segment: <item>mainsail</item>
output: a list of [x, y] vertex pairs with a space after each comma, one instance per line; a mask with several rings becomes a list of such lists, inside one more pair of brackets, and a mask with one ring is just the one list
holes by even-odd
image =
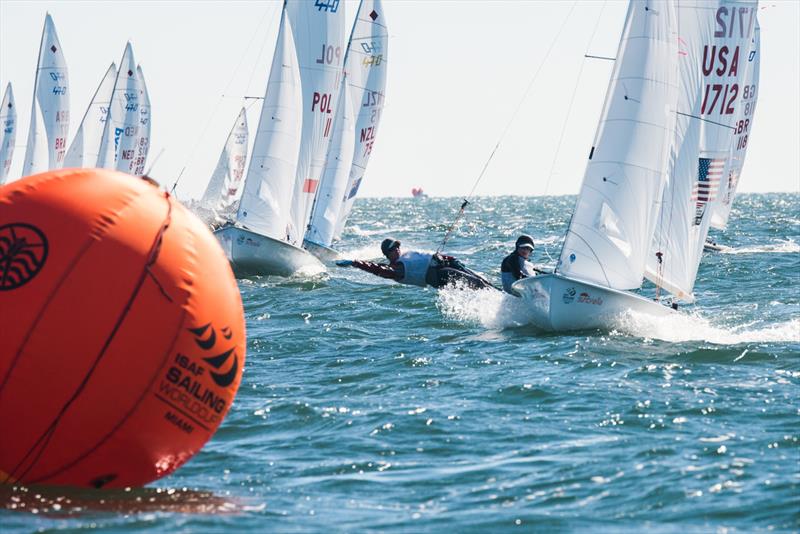
[[52, 18], [48, 13], [45, 20], [40, 46], [34, 89], [29, 132], [22, 172], [24, 176], [62, 167], [66, 151], [66, 144], [69, 128], [69, 105], [67, 69], [63, 53]]
[[345, 51], [344, 34], [344, 3], [339, 0], [290, 0], [285, 9], [292, 27], [302, 85], [302, 138], [297, 168], [297, 176], [292, 203], [292, 214], [295, 228], [299, 228], [302, 239], [323, 169], [333, 128], [333, 121]]
[[133, 174], [139, 176], [143, 175], [145, 171], [145, 166], [150, 146], [151, 126], [151, 111], [149, 95], [141, 67], [137, 65], [137, 73], [140, 85], [140, 93], [141, 97], [139, 111], [139, 127], [138, 138], [136, 144], [136, 151]]
[[674, 6], [672, 2], [634, 2], [630, 3], [602, 114], [577, 202], [558, 264], [558, 271], [563, 275], [617, 289], [631, 289], [640, 287], [653, 235], [658, 206], [667, 176], [677, 94], [677, 55]]
[[301, 141], [303, 105], [300, 75], [291, 26], [288, 22], [287, 10], [284, 6], [276, 45], [262, 108], [241, 200], [237, 214], [237, 221], [247, 228], [266, 236], [299, 244], [303, 236], [305, 220], [293, 220], [290, 209], [297, 171], [297, 164]]
[[348, 48], [345, 68], [354, 111], [356, 115], [354, 151], [350, 173], [343, 197], [339, 200], [340, 206], [333, 239], [339, 239], [353, 206], [358, 191], [363, 181], [365, 173], [372, 151], [383, 109], [386, 83], [388, 52], [388, 33], [384, 11], [380, 0], [362, 0], [357, 13]]
[[133, 172], [139, 128], [140, 85], [131, 43], [127, 42], [120, 64], [112, 93], [112, 97], [106, 122], [97, 167], [110, 168], [129, 173]]
[[711, 208], [717, 200], [720, 184], [728, 169], [731, 141], [739, 106], [743, 106], [741, 82], [746, 68], [746, 58], [754, 27], [757, 1], [719, 1], [697, 0], [693, 2], [682, 1], [677, 9], [680, 32], [679, 46], [680, 84], [670, 178], [664, 193], [652, 250], [647, 262], [647, 278], [679, 299], [689, 302], [694, 300], [692, 292], [710, 222]]
[[729, 168], [726, 176], [721, 185], [721, 191], [719, 201], [712, 206], [711, 227], [723, 230], [726, 228], [744, 164], [750, 134], [752, 129], [759, 88], [760, 64], [760, 27], [756, 17], [754, 33], [748, 55], [745, 73], [740, 88], [742, 93], [741, 102], [737, 108], [737, 117], [734, 125], [735, 129], [730, 150]]
[[306, 239], [316, 244], [328, 247], [332, 244], [333, 238], [341, 207], [341, 200], [344, 196], [352, 165], [354, 142], [354, 120], [347, 76], [343, 76], [336, 108], [336, 117], [334, 123], [334, 135], [321, 181], [320, 189], [316, 198]]
[[106, 72], [89, 105], [66, 155], [64, 167], [95, 167], [98, 161], [105, 123], [110, 105], [113, 87], [116, 76], [116, 66], [113, 62]]
[[14, 150], [14, 145], [16, 137], [16, 111], [12, 87], [10, 82], [8, 84], [2, 102], [0, 109], [0, 186], [4, 183], [9, 174]]
[[242, 108], [229, 134], [215, 170], [201, 200], [204, 205], [216, 209], [225, 209], [232, 205], [238, 197], [239, 190], [244, 174], [248, 145], [248, 128], [245, 108]]

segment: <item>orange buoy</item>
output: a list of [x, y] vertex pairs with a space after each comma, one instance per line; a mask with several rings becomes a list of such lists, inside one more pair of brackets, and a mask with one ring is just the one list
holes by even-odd
[[245, 357], [245, 328], [241, 298], [225, 255], [211, 233], [195, 216], [159, 189], [141, 179], [113, 171], [94, 169], [65, 169], [28, 177], [0, 188], [0, 482], [98, 487], [139, 486], [170, 473], [196, 453], [217, 429], [229, 409], [239, 385]]

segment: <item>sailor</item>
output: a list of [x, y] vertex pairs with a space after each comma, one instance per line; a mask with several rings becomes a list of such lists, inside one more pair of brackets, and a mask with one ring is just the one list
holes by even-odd
[[450, 284], [462, 283], [471, 289], [493, 288], [492, 284], [476, 273], [467, 268], [456, 258], [438, 253], [434, 254], [414, 251], [401, 252], [401, 242], [388, 237], [381, 244], [381, 251], [389, 261], [389, 265], [358, 260], [340, 260], [335, 263], [340, 266], [353, 266], [378, 276], [393, 280], [399, 283], [424, 287], [428, 285], [437, 288]]
[[511, 294], [515, 294], [512, 290], [512, 284], [516, 281], [523, 278], [532, 277], [536, 275], [533, 264], [528, 260], [534, 248], [533, 239], [528, 235], [523, 234], [517, 238], [514, 251], [503, 259], [501, 266], [501, 278], [504, 291]]

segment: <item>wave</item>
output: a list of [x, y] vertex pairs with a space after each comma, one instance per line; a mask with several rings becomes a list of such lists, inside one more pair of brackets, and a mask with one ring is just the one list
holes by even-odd
[[648, 338], [672, 342], [700, 341], [720, 345], [736, 345], [750, 343], [775, 343], [800, 342], [800, 317], [766, 326], [753, 328], [752, 323], [735, 326], [723, 326], [715, 325], [697, 313], [679, 313], [666, 317], [657, 317], [631, 312], [619, 319], [617, 332]]
[[793, 239], [790, 238], [785, 240], [781, 240], [777, 242], [759, 246], [755, 246], [736, 248], [724, 248], [719, 252], [722, 254], [747, 254], [770, 253], [796, 253], [800, 252], [800, 244], [796, 243]]
[[[677, 313], [666, 318], [630, 312], [616, 319], [616, 327], [611, 333], [672, 342], [700, 341], [720, 345], [736, 345], [750, 343], [800, 343], [800, 317], [766, 326], [754, 327], [753, 323], [731, 326], [716, 325], [698, 313]], [[437, 307], [445, 318], [459, 322], [477, 325], [490, 329], [505, 329], [530, 325], [533, 318], [533, 312], [519, 298], [494, 290], [469, 291], [457, 288], [440, 289], [437, 296]]]

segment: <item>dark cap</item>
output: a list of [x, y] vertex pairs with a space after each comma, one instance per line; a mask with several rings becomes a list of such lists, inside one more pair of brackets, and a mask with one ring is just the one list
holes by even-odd
[[381, 250], [384, 255], [386, 255], [392, 250], [400, 246], [401, 242], [391, 238], [387, 238], [382, 241], [381, 246]]
[[517, 249], [525, 247], [526, 248], [534, 249], [534, 243], [532, 238], [528, 235], [523, 234], [517, 238], [515, 245]]

